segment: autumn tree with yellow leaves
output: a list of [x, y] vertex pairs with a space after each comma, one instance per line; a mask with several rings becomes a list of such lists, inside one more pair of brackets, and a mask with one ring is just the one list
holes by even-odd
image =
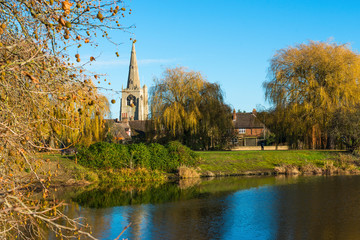
[[224, 147], [228, 141], [230, 137], [232, 127], [231, 109], [228, 105], [224, 103], [223, 93], [219, 85], [214, 83], [209, 83], [199, 72], [191, 71], [181, 67], [169, 68], [165, 70], [162, 79], [155, 79], [155, 85], [151, 91], [151, 116], [159, 137], [161, 135], [165, 136], [169, 139], [176, 139], [194, 149], [207, 149], [221, 146]]
[[272, 114], [281, 116], [281, 118], [268, 116], [269, 121], [273, 119], [276, 126], [282, 135], [286, 135], [289, 143], [296, 147], [299, 142], [305, 143], [308, 147], [315, 148], [325, 148], [329, 146], [329, 127], [335, 112], [340, 109], [347, 110], [353, 109], [360, 101], [360, 88], [359, 84], [360, 74], [360, 56], [350, 49], [348, 45], [324, 42], [314, 42], [312, 41], [306, 44], [301, 44], [283, 49], [277, 51], [270, 61], [269, 76], [269, 80], [264, 83], [264, 87], [266, 91], [266, 98], [274, 106]]
[[[98, 76], [89, 75], [82, 67], [77, 67], [70, 61], [87, 62], [78, 54], [69, 57], [68, 49], [72, 47], [80, 47], [86, 44], [96, 46], [96, 35], [110, 39], [108, 30], [125, 30], [119, 22], [132, 10], [127, 10], [124, 2], [120, 0], [78, 0], [0, 0], [0, 239], [41, 239], [45, 229], [50, 229], [60, 238], [85, 236], [92, 239], [89, 230], [82, 222], [70, 219], [59, 210], [61, 205], [49, 199], [49, 188], [53, 172], [44, 176], [36, 172], [42, 162], [36, 159], [36, 152], [48, 149], [58, 149], [62, 146], [70, 146], [75, 143], [89, 144], [100, 139], [104, 126], [103, 118], [109, 110], [107, 99], [99, 93], [93, 82]], [[42, 192], [42, 198], [34, 198], [34, 185]], [[23, 171], [31, 172], [31, 178], [21, 178]], [[88, 61], [94, 61], [93, 56]]]

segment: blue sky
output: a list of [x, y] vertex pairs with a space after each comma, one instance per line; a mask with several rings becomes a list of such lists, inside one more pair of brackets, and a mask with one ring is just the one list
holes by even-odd
[[[220, 1], [206, 0], [132, 0], [127, 2], [133, 13], [127, 16], [123, 24], [128, 25], [135, 24], [136, 28], [131, 29], [132, 34], [119, 31], [110, 32], [112, 39], [121, 44], [117, 46], [102, 42], [100, 48], [84, 53], [90, 55], [99, 56], [93, 66], [86, 66], [90, 70], [106, 74], [106, 80], [111, 82], [111, 87], [103, 82], [97, 86], [113, 89], [115, 91], [102, 91], [110, 99], [117, 99], [117, 103], [111, 106], [112, 118], [118, 117], [120, 108], [119, 101], [120, 95], [116, 92], [121, 90], [122, 85], [126, 86], [131, 46], [130, 36], [137, 39], [136, 48], [141, 83], [151, 87], [154, 77], [161, 77], [164, 68], [182, 66], [202, 73], [208, 81], [220, 84], [226, 96], [226, 102], [236, 109], [250, 111], [260, 105], [269, 107], [264, 98], [264, 91], [261, 84], [266, 80], [269, 60], [274, 54], [276, 50], [311, 40], [318, 41], [333, 41], [339, 43], [350, 43], [353, 50], [357, 52], [360, 47], [360, 1], [274, 0], [224, 0]], [[121, 55], [117, 58], [113, 52], [117, 51]]]

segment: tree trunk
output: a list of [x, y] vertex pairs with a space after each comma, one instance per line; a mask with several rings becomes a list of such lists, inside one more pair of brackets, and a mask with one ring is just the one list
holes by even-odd
[[316, 138], [315, 129], [315, 125], [313, 125], [312, 128], [312, 149], [314, 150], [316, 147]]

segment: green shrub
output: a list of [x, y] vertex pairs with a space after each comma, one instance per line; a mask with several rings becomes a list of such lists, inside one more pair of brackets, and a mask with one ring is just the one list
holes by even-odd
[[151, 155], [150, 164], [152, 169], [155, 170], [155, 169], [167, 171], [172, 170], [169, 164], [170, 163], [170, 159], [168, 151], [166, 147], [160, 144], [157, 143], [153, 143], [148, 146], [149, 151]]
[[93, 172], [90, 172], [90, 171], [86, 173], [85, 176], [85, 180], [92, 182], [97, 182], [99, 179], [97, 174]]
[[82, 146], [80, 147], [78, 147], [78, 155], [77, 153], [78, 163], [80, 164], [87, 167], [96, 167], [101, 164], [96, 162], [98, 158], [96, 157], [97, 153], [94, 153], [94, 150], [90, 151], [88, 147]]
[[78, 162], [82, 165], [87, 167], [104, 168], [117, 168], [129, 166], [128, 165], [130, 157], [128, 152], [126, 146], [124, 146], [112, 143], [102, 142], [97, 143], [93, 144], [88, 148], [84, 147], [79, 148], [78, 153]]
[[189, 148], [177, 141], [172, 141], [168, 143], [167, 148], [169, 152], [170, 162], [172, 169], [176, 169], [177, 167], [182, 166], [182, 165], [192, 167], [190, 166], [195, 166], [198, 162], [198, 158], [195, 152], [194, 152]]
[[115, 145], [116, 153], [116, 157], [112, 159], [111, 160], [113, 169], [114, 168], [120, 168], [129, 167], [130, 165], [130, 158], [131, 160], [130, 154], [126, 145], [124, 145], [113, 143], [114, 147]]
[[145, 144], [141, 143], [137, 143], [139, 144], [133, 144], [129, 145], [129, 150], [132, 162], [130, 163], [130, 167], [143, 167], [149, 169], [151, 169], [151, 165], [150, 162], [151, 156], [148, 148]]
[[166, 147], [156, 143], [151, 144], [148, 146], [142, 143], [137, 144], [123, 145], [114, 143], [100, 142], [90, 145], [90, 147], [79, 147], [77, 156], [79, 164], [88, 167], [99, 168], [97, 169], [112, 168], [116, 169], [125, 168], [145, 168], [149, 170], [175, 171], [180, 166], [186, 166], [191, 167], [196, 165], [198, 159], [195, 153], [187, 147], [176, 141], [172, 142], [169, 142]]

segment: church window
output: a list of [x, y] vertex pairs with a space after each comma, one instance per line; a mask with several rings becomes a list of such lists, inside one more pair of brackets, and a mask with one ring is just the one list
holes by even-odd
[[129, 106], [136, 105], [136, 97], [132, 95], [129, 95], [127, 98], [127, 105]]

